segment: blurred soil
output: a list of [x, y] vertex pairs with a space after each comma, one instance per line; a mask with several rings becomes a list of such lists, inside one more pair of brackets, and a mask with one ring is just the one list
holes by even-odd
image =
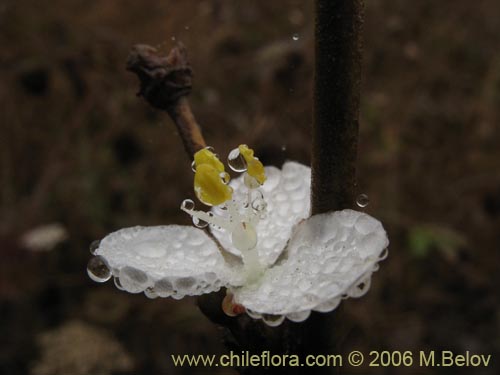
[[[120, 292], [110, 283], [101, 286], [87, 278], [88, 244], [114, 230], [132, 225], [189, 224], [189, 219], [179, 209], [180, 201], [192, 196], [192, 172], [178, 136], [169, 119], [136, 97], [137, 80], [123, 68], [130, 46], [143, 42], [167, 51], [179, 40], [187, 46], [195, 73], [195, 87], [190, 101], [208, 141], [222, 156], [241, 142], [253, 146], [264, 164], [280, 166], [286, 159], [309, 163], [313, 45], [313, 2], [296, 0], [254, 1], [204, 0], [162, 1], [4, 0], [0, 2], [0, 182], [0, 374], [73, 374], [89, 372], [111, 374], [188, 374], [193, 369], [172, 367], [170, 353], [225, 353], [221, 332], [200, 313], [192, 301], [153, 300]], [[359, 191], [371, 199], [367, 211], [385, 222], [391, 242], [390, 255], [373, 279], [371, 292], [360, 300], [344, 301], [343, 350], [448, 350], [496, 355], [490, 367], [477, 369], [437, 368], [419, 369], [424, 374], [497, 374], [500, 369], [500, 277], [500, 48], [500, 3], [496, 0], [419, 1], [369, 0], [366, 9], [363, 92], [360, 124]], [[52, 223], [65, 230], [57, 244], [32, 248], [23, 239], [31, 230]], [[371, 368], [369, 374], [411, 374], [414, 369]], [[89, 352], [89, 342], [107, 347], [98, 355], [102, 369]], [[345, 374], [367, 373], [367, 369], [345, 368]], [[234, 374], [233, 370], [209, 370], [210, 374]]]

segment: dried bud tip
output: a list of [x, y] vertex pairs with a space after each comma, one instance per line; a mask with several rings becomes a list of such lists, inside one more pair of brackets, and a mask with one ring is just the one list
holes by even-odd
[[160, 56], [157, 49], [151, 46], [143, 44], [134, 45], [127, 59], [126, 68], [137, 75], [140, 81], [140, 90], [138, 95], [143, 96], [153, 107], [165, 110], [167, 110], [176, 103], [178, 99], [189, 94], [192, 86], [192, 70], [187, 58], [187, 52], [185, 47], [180, 43], [171, 50], [167, 56]]

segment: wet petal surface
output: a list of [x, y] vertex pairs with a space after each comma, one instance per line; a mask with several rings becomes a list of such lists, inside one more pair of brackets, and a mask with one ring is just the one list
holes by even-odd
[[[266, 180], [260, 190], [267, 205], [267, 216], [259, 221], [256, 228], [258, 238], [256, 248], [258, 252], [259, 258], [263, 265], [268, 266], [272, 265], [282, 252], [291, 236], [293, 227], [302, 220], [309, 216], [310, 206], [310, 168], [295, 162], [286, 162], [281, 170], [274, 167], [265, 167]], [[231, 234], [224, 230], [211, 225], [211, 230], [226, 250], [237, 255], [241, 254], [239, 250], [234, 247], [231, 241]], [[244, 182], [243, 176], [231, 181], [230, 185], [234, 189], [233, 199], [237, 201], [244, 201], [246, 189], [243, 188]], [[213, 210], [215, 214], [223, 217], [227, 216], [227, 212], [215, 206]]]
[[249, 309], [252, 316], [287, 316], [290, 320], [299, 321], [306, 319], [311, 310], [326, 312], [335, 309], [343, 297], [359, 297], [369, 290], [371, 276], [388, 245], [387, 235], [380, 222], [367, 214], [351, 210], [345, 210], [314, 216], [299, 224], [294, 232], [287, 249], [287, 257], [271, 268], [257, 282], [233, 290], [235, 301]]
[[101, 257], [106, 263], [114, 276], [117, 287], [132, 293], [139, 293], [144, 291], [148, 297], [153, 298], [158, 296], [180, 298], [186, 295], [198, 295], [219, 290], [222, 286], [226, 286], [229, 282], [238, 285], [238, 268], [228, 267], [214, 242], [201, 229], [185, 226], [172, 225], [148, 227], [138, 226], [119, 230], [110, 234], [103, 239], [95, 251], [95, 255]]

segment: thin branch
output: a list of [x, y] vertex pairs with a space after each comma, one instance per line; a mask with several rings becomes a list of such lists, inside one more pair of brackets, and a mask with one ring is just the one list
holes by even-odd
[[354, 207], [355, 198], [358, 121], [360, 93], [361, 59], [361, 40], [363, 13], [363, 0], [316, 0], [315, 63], [314, 119], [312, 133], [313, 140], [312, 149], [312, 214], [320, 213]]
[[127, 69], [137, 75], [140, 81], [140, 89], [138, 96], [144, 97], [151, 106], [166, 111], [172, 119], [178, 130], [189, 158], [193, 158], [195, 152], [207, 146], [199, 126], [192, 112], [187, 99], [192, 87], [192, 69], [188, 61], [185, 47], [180, 43], [171, 50], [167, 56], [160, 56], [155, 48], [147, 45], [135, 45], [130, 53], [127, 62]]

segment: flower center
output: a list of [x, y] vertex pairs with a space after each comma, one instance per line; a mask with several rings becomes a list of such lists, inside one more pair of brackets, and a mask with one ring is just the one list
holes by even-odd
[[229, 153], [228, 164], [233, 171], [244, 174], [243, 180], [246, 191], [242, 200], [233, 199], [233, 188], [228, 185], [230, 178], [223, 165], [218, 158], [209, 147], [199, 151], [194, 155], [193, 169], [195, 173], [194, 184], [194, 190], [197, 197], [202, 203], [219, 208], [220, 215], [195, 209], [194, 201], [187, 199], [181, 203], [181, 209], [192, 217], [194, 225], [201, 228], [211, 225], [221, 228], [229, 233], [233, 246], [241, 252], [247, 277], [252, 278], [261, 273], [263, 267], [259, 261], [256, 247], [258, 240], [258, 235], [256, 229], [258, 223], [265, 215], [267, 206], [262, 193], [259, 189], [266, 179], [264, 167], [260, 161], [254, 155], [254, 151], [245, 145], [241, 145]]

